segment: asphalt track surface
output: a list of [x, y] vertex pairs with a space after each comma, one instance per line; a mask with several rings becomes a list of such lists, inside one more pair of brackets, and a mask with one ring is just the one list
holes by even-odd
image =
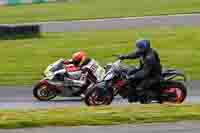
[[77, 31], [86, 31], [103, 30], [122, 29], [138, 28], [149, 27], [153, 27], [158, 28], [156, 27], [171, 26], [199, 26], [200, 24], [200, 14], [178, 14], [180, 15], [176, 15], [156, 16], [152, 16], [138, 17], [118, 18], [103, 19], [89, 20], [66, 21], [56, 22], [58, 21], [50, 22], [30, 23], [25, 23], [28, 24], [39, 24], [41, 32], [58, 32]]
[[[46, 102], [42, 102], [35, 99], [32, 94], [32, 86], [29, 86], [25, 87], [0, 87], [0, 107], [3, 108], [38, 108], [57, 107], [67, 107], [76, 106], [85, 105], [81, 100], [81, 98], [79, 97], [64, 98], [58, 97], [53, 100]], [[188, 96], [185, 102], [186, 103], [196, 103], [200, 102], [200, 91], [199, 87], [200, 85], [200, 81], [191, 81], [189, 85], [188, 86]], [[119, 97], [117, 97], [112, 104], [128, 104], [127, 100], [126, 99], [122, 99]]]
[[8, 25], [12, 26], [19, 25], [35, 25], [35, 24], [40, 26], [40, 31], [43, 32], [57, 32], [86, 31], [106, 30], [127, 29], [134, 28], [155, 27], [155, 28], [168, 26], [166, 27], [177, 26], [199, 26], [200, 24], [200, 13], [196, 13], [194, 14], [182, 14], [174, 15], [154, 16], [135, 17], [119, 18], [112, 18], [100, 19], [82, 20], [62, 21], [39, 22], [35, 23], [31, 23], [11, 24], [0, 24], [0, 26]]
[[182, 122], [172, 123], [153, 124], [127, 125], [107, 126], [93, 126], [73, 127], [56, 127], [36, 128], [22, 129], [4, 130], [0, 130], [0, 133], [55, 133], [59, 131], [59, 133], [199, 133], [200, 129], [200, 122], [196, 121], [186, 121]]

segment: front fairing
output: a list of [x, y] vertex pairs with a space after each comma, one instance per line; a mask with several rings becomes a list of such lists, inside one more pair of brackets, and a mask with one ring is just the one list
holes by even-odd
[[45, 69], [44, 74], [44, 75], [46, 79], [50, 79], [50, 80], [54, 78], [54, 72], [58, 70], [63, 69], [63, 65], [64, 59], [63, 60], [62, 58], [58, 60], [51, 64]]
[[105, 72], [108, 72], [112, 66], [112, 63], [109, 63], [104, 66]]
[[104, 77], [104, 81], [108, 81], [113, 79], [117, 74], [120, 69], [121, 65], [121, 60], [119, 60], [117, 61], [112, 64], [107, 64], [108, 67], [109, 65], [109, 67]]
[[45, 78], [46, 79], [52, 80], [54, 76], [53, 72], [49, 71], [46, 71], [44, 72]]
[[113, 72], [109, 72], [105, 75], [104, 80], [105, 81], [107, 81], [112, 80], [114, 76]]

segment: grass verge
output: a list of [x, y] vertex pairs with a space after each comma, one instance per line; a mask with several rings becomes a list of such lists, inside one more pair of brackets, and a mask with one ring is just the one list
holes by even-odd
[[[199, 68], [200, 64], [199, 60], [200, 56], [200, 45], [198, 45], [200, 41], [200, 27], [185, 27], [169, 28], [148, 29], [116, 30], [108, 31], [86, 32], [77, 32], [55, 33], [42, 33], [41, 38], [32, 38], [12, 40], [0, 40], [0, 58], [1, 62], [0, 69], [0, 85], [32, 85], [41, 78], [41, 74], [48, 65], [53, 62], [62, 57], [65, 58], [71, 58], [72, 53], [82, 49], [86, 51], [90, 57], [92, 57], [99, 61], [101, 65], [110, 62], [112, 62], [116, 59], [111, 55], [116, 54], [127, 53], [132, 51], [134, 42], [137, 38], [143, 37], [150, 38], [152, 42], [152, 46], [158, 50], [160, 54], [162, 63], [164, 67], [180, 69], [185, 71], [187, 75], [193, 79], [200, 79], [200, 70]], [[125, 63], [130, 63], [130, 61], [126, 61]], [[134, 63], [138, 63], [137, 61]]]
[[0, 128], [22, 128], [33, 127], [56, 126], [71, 126], [94, 125], [110, 125], [123, 124], [142, 123], [165, 122], [171, 122], [187, 120], [200, 120], [200, 105], [160, 105], [154, 104], [156, 105], [126, 105], [122, 106], [92, 107], [87, 107], [83, 106], [79, 107], [61, 108], [53, 109], [42, 109], [38, 110], [34, 109], [24, 110], [0, 110]]
[[18, 23], [27, 22], [48, 21], [69, 20], [90, 19], [100, 18], [123, 17], [135, 16], [156, 15], [172, 14], [183, 13], [190, 13], [199, 12], [200, 2], [199, 0], [124, 0], [126, 1], [118, 0], [73, 0], [72, 2], [58, 3], [48, 3], [28, 5], [8, 6], [1, 6], [0, 11], [0, 23]]

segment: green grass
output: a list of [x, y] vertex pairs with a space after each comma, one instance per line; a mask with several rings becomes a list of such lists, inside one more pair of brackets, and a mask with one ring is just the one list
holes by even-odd
[[27, 5], [10, 6], [0, 7], [0, 23], [10, 23], [33, 22], [40, 21], [61, 20], [65, 20], [86, 19], [102, 18], [119, 17], [139, 16], [150, 15], [158, 15], [184, 13], [191, 13], [200, 11], [200, 0], [74, 0], [74, 2], [56, 3], [51, 3]]
[[180, 69], [185, 71], [187, 75], [193, 79], [200, 79], [200, 68], [199, 70], [200, 62], [199, 60], [200, 56], [200, 44], [199, 46], [200, 38], [200, 27], [181, 27], [177, 28], [167, 28], [147, 29], [117, 30], [107, 31], [85, 32], [52, 33], [43, 33], [41, 38], [28, 39], [8, 40], [0, 40], [0, 59], [1, 63], [0, 68], [0, 85], [33, 85], [42, 77], [41, 74], [48, 65], [53, 62], [62, 57], [65, 58], [71, 58], [72, 53], [77, 51], [81, 49], [85, 50], [89, 55], [99, 61], [102, 66], [106, 63], [115, 61], [115, 57], [112, 57], [113, 54], [127, 53], [132, 51], [135, 40], [141, 37], [146, 37], [151, 39], [153, 45], [152, 46], [158, 50], [160, 54], [162, 64], [165, 66], [163, 67]]
[[200, 120], [200, 105], [158, 105], [129, 105], [119, 106], [95, 107], [97, 108], [91, 107], [89, 108], [84, 106], [78, 107], [63, 108], [51, 109], [33, 109], [21, 110], [23, 109], [17, 110], [0, 110], [0, 128], [23, 128], [34, 127], [57, 126], [69, 126], [92, 125], [110, 125], [123, 124], [146, 123], [150, 123], [171, 122], [189, 120]]

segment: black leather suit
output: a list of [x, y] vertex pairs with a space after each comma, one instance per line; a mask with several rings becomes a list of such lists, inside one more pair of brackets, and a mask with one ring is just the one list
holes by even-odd
[[158, 53], [153, 49], [151, 48], [147, 50], [148, 51], [142, 53], [139, 51], [134, 52], [123, 56], [123, 59], [135, 59], [140, 58], [140, 66], [139, 70], [128, 78], [127, 84], [131, 84], [133, 81], [138, 80], [139, 80], [139, 84], [137, 86], [136, 91], [141, 91], [148, 88], [154, 83], [159, 80], [161, 75], [162, 69], [162, 67], [160, 63], [160, 59]]

